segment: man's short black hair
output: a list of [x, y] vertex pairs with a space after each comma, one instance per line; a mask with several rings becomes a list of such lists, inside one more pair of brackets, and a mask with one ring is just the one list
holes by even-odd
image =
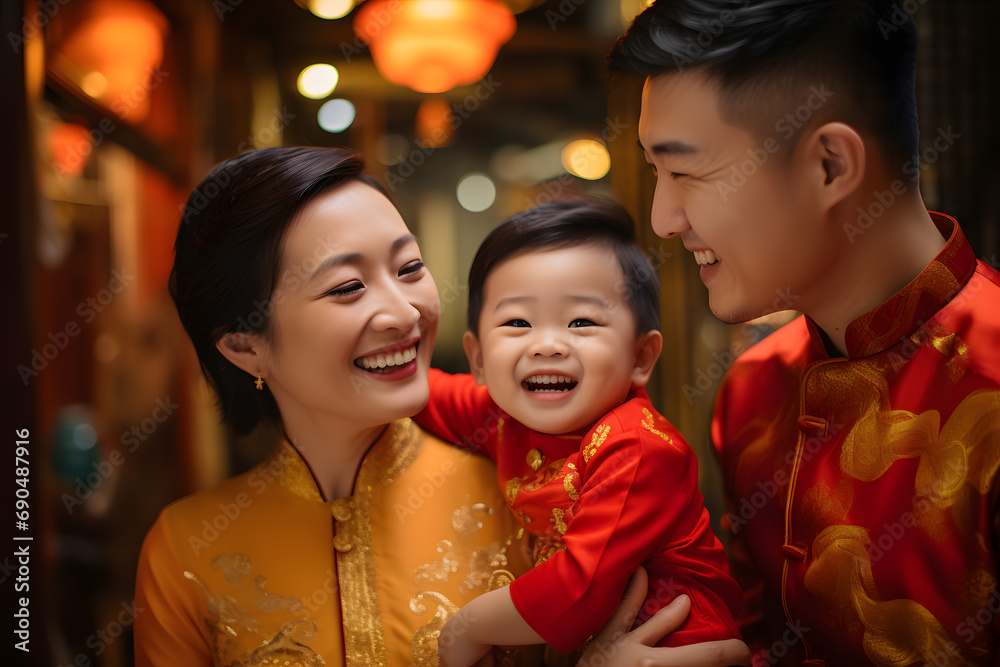
[[917, 44], [917, 25], [906, 7], [917, 0], [658, 0], [636, 17], [626, 33], [617, 40], [607, 58], [612, 72], [648, 77], [700, 68], [720, 86], [720, 113], [727, 122], [749, 129], [763, 138], [773, 135], [777, 124], [823, 85], [832, 93], [816, 119], [844, 121], [874, 139], [887, 159], [889, 169], [915, 159], [918, 152], [918, 131], [915, 92]]
[[503, 261], [531, 251], [552, 250], [583, 246], [607, 247], [615, 254], [622, 272], [622, 282], [614, 287], [622, 292], [636, 320], [637, 335], [660, 328], [658, 311], [660, 288], [657, 274], [636, 241], [634, 222], [626, 210], [617, 203], [596, 199], [582, 199], [567, 201], [552, 201], [514, 215], [492, 230], [480, 246], [470, 269], [469, 286], [468, 329], [478, 336], [484, 288], [487, 277]]

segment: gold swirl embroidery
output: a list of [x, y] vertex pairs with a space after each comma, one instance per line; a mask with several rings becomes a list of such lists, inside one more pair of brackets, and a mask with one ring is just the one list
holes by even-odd
[[246, 664], [253, 665], [278, 665], [290, 667], [321, 667], [326, 664], [322, 657], [317, 654], [310, 648], [293, 637], [296, 632], [301, 640], [313, 638], [317, 631], [316, 625], [303, 619], [286, 625], [270, 640], [264, 642], [265, 645], [252, 652]]
[[[821, 598], [829, 607], [836, 624], [847, 627], [859, 622], [863, 628], [863, 647], [870, 660], [881, 667], [886, 667], [926, 662], [936, 656], [945, 655], [956, 657], [949, 649], [950, 637], [932, 613], [917, 602], [908, 599], [880, 600], [874, 582], [868, 550], [871, 541], [866, 530], [860, 526], [838, 525], [825, 528], [815, 539], [812, 547], [813, 559], [803, 580], [807, 590]], [[960, 662], [948, 663], [954, 665], [970, 665], [959, 657]]]
[[435, 591], [421, 591], [411, 600], [409, 605], [412, 612], [418, 615], [426, 614], [432, 605], [435, 609], [432, 619], [418, 629], [411, 640], [411, 652], [417, 665], [435, 667], [439, 664], [437, 640], [447, 620], [460, 609], [445, 596]]
[[598, 449], [606, 440], [610, 432], [610, 426], [603, 424], [599, 424], [594, 430], [590, 443], [587, 444], [582, 451], [582, 455], [585, 463], [591, 459]]
[[[301, 641], [314, 637], [317, 631], [315, 624], [306, 620], [287, 621], [270, 639], [260, 639], [260, 646], [251, 652], [242, 654], [235, 660], [230, 660], [234, 642], [244, 631], [260, 636], [263, 631], [259, 622], [250, 616], [234, 597], [226, 595], [215, 595], [193, 572], [185, 571], [184, 576], [198, 584], [208, 597], [207, 611], [216, 618], [206, 620], [209, 625], [217, 664], [255, 664], [298, 665], [302, 667], [321, 667], [326, 664], [321, 656]], [[297, 598], [272, 594], [265, 591], [266, 579], [259, 575], [254, 578], [255, 603], [259, 610], [266, 613], [288, 612], [302, 616], [307, 613], [302, 602]], [[213, 567], [221, 569], [228, 582], [236, 589], [250, 571], [252, 565], [250, 557], [241, 552], [217, 557], [213, 561]]]
[[642, 412], [644, 418], [641, 422], [642, 426], [652, 433], [659, 436], [667, 442], [672, 444], [672, 441], [671, 437], [655, 428], [654, 423], [655, 425], [654, 417], [650, 411], [647, 408], [643, 407]]
[[[940, 427], [940, 415], [935, 409], [917, 414], [902, 410], [881, 410], [877, 404], [871, 404], [845, 438], [841, 456], [841, 469], [845, 474], [866, 482], [876, 479], [886, 472], [898, 459], [919, 458], [915, 482], [915, 492], [941, 508], [951, 507], [957, 500], [964, 484], [968, 482], [981, 494], [988, 490], [1000, 466], [1000, 447], [995, 446], [1000, 432], [1000, 392], [985, 390], [971, 393], [957, 406], [944, 426]], [[874, 447], [870, 444], [879, 442], [881, 446]]]
[[570, 471], [563, 477], [563, 486], [569, 498], [574, 501], [580, 497], [576, 487], [579, 479], [579, 473], [574, 463], [568, 462], [565, 467]]
[[508, 538], [506, 546], [497, 541], [485, 547], [478, 547], [474, 549], [469, 560], [468, 573], [458, 588], [461, 593], [467, 595], [473, 590], [483, 585], [484, 581], [491, 579], [497, 570], [508, 566], [507, 547], [511, 545], [511, 540]]

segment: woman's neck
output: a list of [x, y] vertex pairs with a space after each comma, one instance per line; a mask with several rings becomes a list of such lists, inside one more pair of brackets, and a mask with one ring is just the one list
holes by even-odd
[[302, 415], [287, 415], [283, 412], [285, 436], [296, 449], [309, 467], [324, 498], [330, 500], [351, 495], [355, 479], [364, 455], [384, 431], [387, 425], [363, 426], [334, 418], [328, 415], [317, 415], [313, 413]]

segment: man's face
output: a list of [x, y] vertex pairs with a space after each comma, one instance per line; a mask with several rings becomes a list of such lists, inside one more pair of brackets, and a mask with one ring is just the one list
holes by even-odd
[[586, 246], [553, 250], [531, 251], [507, 259], [494, 268], [485, 281], [478, 337], [467, 331], [464, 344], [477, 382], [485, 383], [493, 400], [506, 412], [531, 429], [550, 434], [570, 433], [588, 427], [625, 400], [636, 377], [636, 320], [620, 287], [625, 280], [614, 252], [605, 248]]
[[767, 132], [763, 137], [728, 123], [720, 117], [718, 85], [696, 70], [648, 78], [644, 86], [638, 138], [657, 176], [651, 219], [654, 231], [664, 239], [678, 235], [699, 264], [701, 277], [708, 289], [711, 310], [722, 322], [742, 322], [772, 311], [803, 305], [788, 303], [788, 293], [802, 294], [806, 286], [815, 284], [834, 258], [834, 246], [821, 242], [819, 206], [809, 198], [815, 190], [803, 186], [821, 177], [822, 164], [810, 164], [798, 147], [792, 152], [783, 114], [772, 120], [763, 119]]

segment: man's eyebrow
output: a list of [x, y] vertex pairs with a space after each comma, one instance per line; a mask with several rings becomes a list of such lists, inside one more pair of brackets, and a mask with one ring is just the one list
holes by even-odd
[[656, 144], [648, 149], [642, 145], [641, 141], [637, 141], [639, 148], [654, 155], [683, 155], [696, 153], [698, 149], [692, 145], [679, 141], [669, 141]]
[[[322, 261], [310, 278], [311, 280], [321, 273], [341, 265], [359, 262], [362, 258], [361, 254], [357, 253], [347, 253], [345, 254], [328, 257]], [[397, 251], [403, 246], [417, 239], [413, 234], [406, 234], [393, 241], [390, 247], [392, 253]]]

